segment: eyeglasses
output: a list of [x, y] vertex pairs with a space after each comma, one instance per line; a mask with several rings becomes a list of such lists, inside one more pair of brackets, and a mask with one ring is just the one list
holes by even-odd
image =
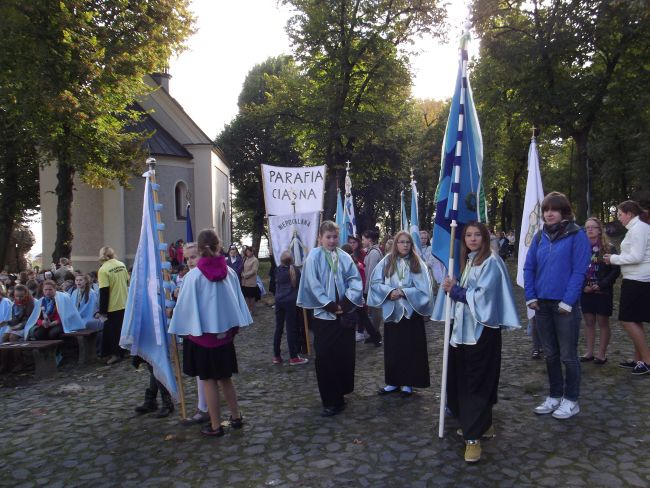
[[410, 241], [400, 240], [402, 241], [397, 241], [397, 244], [406, 244], [410, 245], [411, 243]]

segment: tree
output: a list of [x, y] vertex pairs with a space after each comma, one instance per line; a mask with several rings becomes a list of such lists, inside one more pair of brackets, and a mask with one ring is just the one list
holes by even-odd
[[578, 218], [584, 219], [592, 203], [587, 194], [588, 177], [587, 168], [594, 164], [591, 147], [595, 128], [608, 117], [608, 111], [614, 108], [608, 102], [615, 88], [628, 78], [630, 66], [647, 66], [650, 54], [649, 13], [644, 1], [576, 0], [535, 0], [531, 1], [475, 0], [474, 5], [475, 24], [482, 41], [480, 63], [488, 62], [496, 66], [506, 76], [508, 97], [528, 121], [542, 127], [558, 127], [562, 139], [571, 139], [575, 142], [577, 163], [575, 167], [574, 192]]
[[[307, 81], [300, 92], [286, 95], [296, 103], [285, 104], [284, 116], [298, 120], [305, 126], [304, 142], [313, 160], [326, 162], [329, 169], [325, 206], [325, 218], [334, 215], [337, 185], [343, 185], [344, 163], [348, 160], [355, 162], [363, 160], [360, 147], [366, 145], [378, 133], [388, 133], [402, 112], [401, 106], [408, 100], [411, 82], [406, 54], [402, 50], [414, 35], [429, 33], [440, 36], [445, 13], [435, 0], [410, 1], [406, 0], [365, 0], [326, 2], [315, 0], [283, 0], [296, 9], [296, 15], [290, 19], [287, 29], [293, 43], [295, 57]], [[364, 164], [368, 171], [375, 171]]]
[[239, 112], [233, 121], [226, 126], [215, 142], [222, 150], [231, 164], [231, 179], [237, 190], [233, 203], [236, 210], [236, 224], [235, 234], [238, 238], [251, 233], [254, 247], [258, 250], [265, 224], [265, 210], [260, 165], [264, 163], [280, 166], [299, 166], [303, 162], [296, 148], [297, 137], [275, 112], [272, 102], [274, 95], [274, 87], [280, 79], [287, 83], [293, 83], [299, 75], [291, 56], [281, 56], [276, 58], [270, 58], [253, 68], [246, 77], [238, 100]]
[[74, 177], [77, 173], [86, 182], [95, 186], [111, 185], [114, 179], [124, 184], [133, 171], [133, 161], [142, 141], [148, 135], [125, 130], [142, 114], [132, 110], [133, 102], [149, 90], [143, 82], [144, 75], [162, 69], [171, 54], [180, 50], [183, 42], [192, 31], [192, 18], [188, 8], [188, 0], [157, 0], [126, 2], [118, 0], [66, 0], [59, 2], [6, 0], [0, 8], [3, 23], [0, 29], [0, 60], [2, 68], [0, 76], [0, 105], [9, 121], [21, 121], [19, 134], [23, 139], [15, 142], [17, 148], [37, 145], [41, 156], [57, 163], [57, 238], [52, 259], [70, 255], [72, 243], [71, 216]]

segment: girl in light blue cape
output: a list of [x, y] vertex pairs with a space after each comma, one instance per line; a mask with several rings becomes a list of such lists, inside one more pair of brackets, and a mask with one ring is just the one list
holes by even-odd
[[429, 272], [426, 263], [417, 255], [411, 235], [405, 231], [401, 231], [396, 234], [391, 252], [382, 259], [375, 268], [370, 279], [368, 298], [368, 305], [372, 307], [381, 307], [385, 324], [384, 331], [384, 348], [385, 386], [378, 391], [381, 396], [400, 391], [403, 396], [410, 396], [413, 392], [413, 387], [424, 388], [430, 386], [430, 378], [426, 334], [423, 317], [431, 315], [433, 304], [432, 286]]
[[[85, 324], [71, 299], [70, 295], [64, 292], [56, 291], [53, 297], [49, 297], [47, 295], [40, 299], [35, 301], [33, 311], [25, 325], [23, 337], [26, 339], [30, 337], [30, 333], [37, 324], [37, 322], [41, 317], [45, 303], [50, 298], [54, 299], [56, 311], [60, 319], [63, 332], [68, 333], [78, 330], [85, 330]], [[46, 288], [55, 286], [50, 280], [43, 283], [43, 291], [46, 292]]]
[[[458, 283], [455, 278], [445, 278], [441, 288], [449, 293], [452, 303], [453, 324], [449, 352], [447, 386], [448, 395], [447, 404], [452, 413], [459, 421], [466, 444], [465, 461], [476, 462], [481, 456], [480, 438], [495, 436], [492, 422], [492, 409], [497, 400], [497, 396], [501, 365], [501, 328], [520, 328], [519, 321], [512, 293], [512, 289], [509, 276], [501, 258], [491, 252], [489, 231], [483, 223], [471, 222], [462, 230], [461, 249], [461, 278]], [[436, 305], [434, 316], [436, 320], [444, 320], [444, 307]]]
[[75, 288], [71, 294], [71, 299], [85, 323], [95, 321], [95, 315], [98, 311], [99, 305], [97, 293], [92, 287], [88, 276], [84, 275], [77, 275], [75, 278]]
[[325, 221], [320, 225], [319, 234], [320, 246], [311, 250], [304, 264], [297, 299], [297, 305], [315, 311], [311, 324], [314, 335], [315, 365], [317, 380], [323, 406], [321, 416], [326, 417], [335, 415], [344, 410], [344, 395], [354, 391], [355, 345], [355, 336], [357, 308], [363, 305], [363, 285], [358, 269], [349, 255], [337, 247], [339, 240], [339, 228], [334, 222]]
[[201, 256], [196, 267], [185, 276], [168, 332], [172, 334], [185, 336], [183, 344], [183, 370], [185, 374], [202, 379], [211, 422], [201, 430], [202, 435], [219, 437], [224, 435], [221, 419], [218, 392], [222, 391], [231, 411], [230, 424], [232, 428], [242, 428], [243, 420], [237, 401], [236, 391], [231, 378], [238, 370], [234, 339], [240, 327], [249, 326], [253, 321], [243, 296], [236, 272], [227, 266], [224, 256], [219, 253], [221, 243], [216, 233], [209, 228], [200, 232], [197, 241], [197, 249]]

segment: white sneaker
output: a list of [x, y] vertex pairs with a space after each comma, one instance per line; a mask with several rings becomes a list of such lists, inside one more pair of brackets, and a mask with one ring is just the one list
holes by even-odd
[[553, 412], [552, 416], [557, 419], [567, 419], [579, 413], [580, 409], [577, 401], [575, 402], [569, 400], [563, 397], [558, 408]]
[[356, 332], [356, 342], [360, 342], [365, 340], [365, 335], [362, 333]]
[[553, 412], [560, 406], [561, 402], [561, 398], [555, 398], [548, 396], [543, 403], [538, 406], [534, 409], [534, 413], [540, 415], [548, 414]]

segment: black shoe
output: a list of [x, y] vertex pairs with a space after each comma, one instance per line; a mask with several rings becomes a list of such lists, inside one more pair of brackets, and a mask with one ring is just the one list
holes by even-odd
[[532, 359], [541, 359], [542, 357], [542, 351], [540, 350], [533, 350], [532, 353]]
[[142, 405], [135, 408], [135, 412], [139, 414], [144, 414], [154, 412], [158, 409], [158, 405], [156, 399], [156, 394], [150, 389], [146, 389], [145, 394], [145, 400]]
[[407, 390], [403, 389], [400, 389], [400, 396], [403, 398], [411, 397], [413, 395], [413, 391], [411, 387]]
[[345, 409], [345, 404], [342, 405], [334, 407], [324, 407], [320, 415], [322, 417], [329, 417], [337, 415]]
[[157, 418], [165, 418], [169, 416], [174, 410], [174, 408], [173, 403], [171, 406], [167, 405], [163, 405], [158, 411], [155, 416]]
[[621, 362], [619, 363], [619, 367], [627, 369], [633, 369], [636, 367], [637, 363], [636, 361], [632, 360], [628, 361]]
[[374, 343], [375, 348], [376, 346], [377, 348], [382, 346], [382, 341], [380, 340]]

